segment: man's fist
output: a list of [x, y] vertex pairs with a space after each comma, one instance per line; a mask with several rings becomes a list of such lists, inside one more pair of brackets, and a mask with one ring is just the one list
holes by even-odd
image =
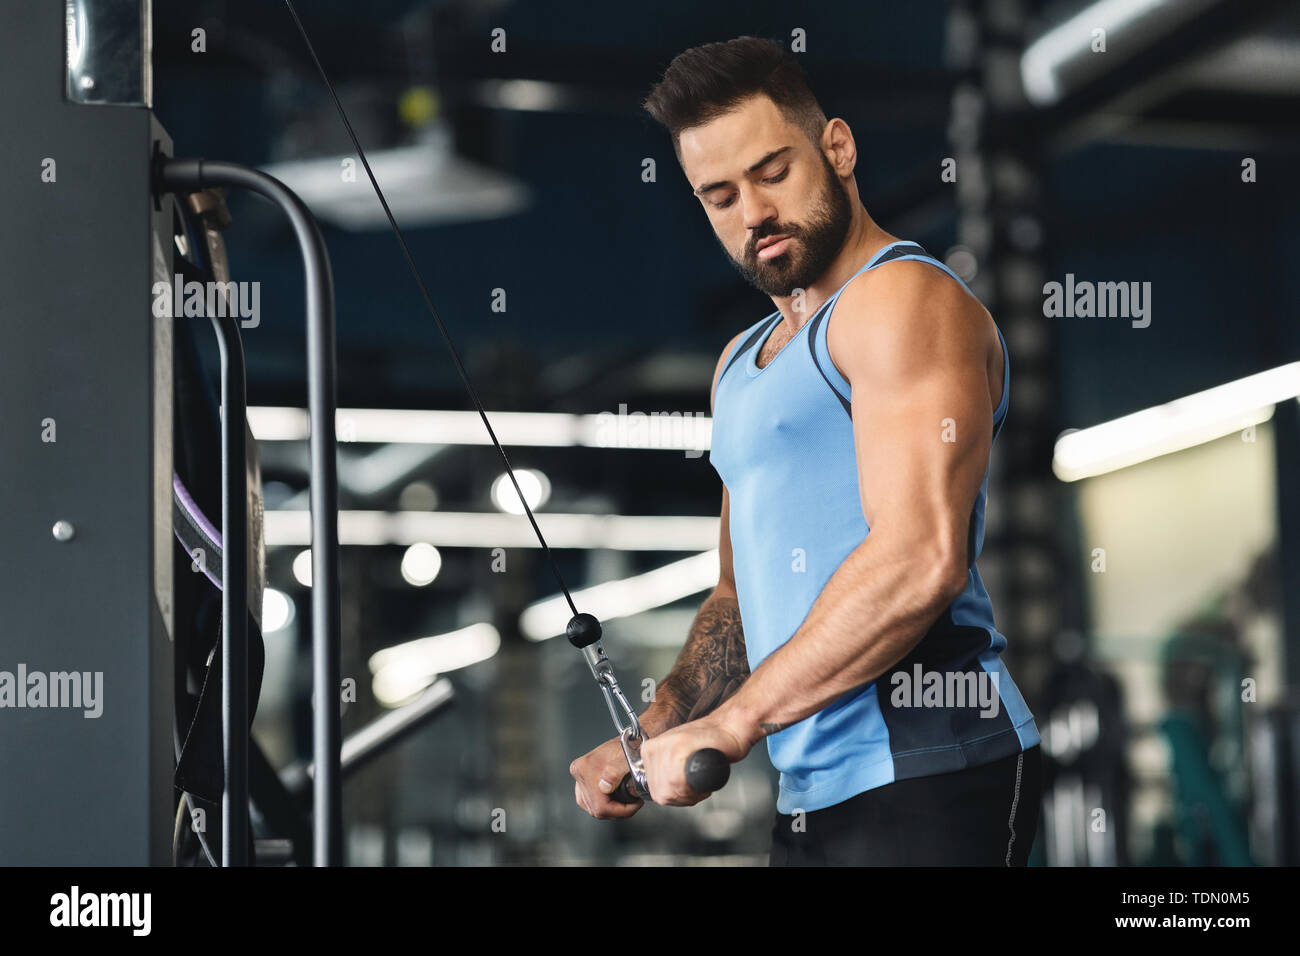
[[584, 810], [596, 819], [619, 819], [629, 817], [637, 812], [643, 804], [641, 800], [631, 804], [623, 804], [612, 800], [609, 796], [628, 772], [628, 764], [619, 739], [615, 737], [574, 761], [570, 766], [570, 772], [575, 780], [575, 802]]

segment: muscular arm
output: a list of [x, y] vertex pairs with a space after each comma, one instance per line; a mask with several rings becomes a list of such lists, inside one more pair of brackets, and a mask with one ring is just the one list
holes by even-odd
[[749, 674], [737, 599], [715, 591], [702, 605], [693, 623], [687, 640], [672, 670], [657, 688], [655, 702], [642, 719], [648, 733], [655, 734], [710, 712], [736, 692]]
[[725, 554], [720, 562], [722, 569], [720, 582], [702, 605], [693, 622], [687, 640], [670, 672], [657, 688], [654, 702], [641, 718], [647, 732], [652, 736], [710, 712], [737, 692], [749, 674], [742, 624], [731, 569], [726, 493], [724, 489], [722, 531]]

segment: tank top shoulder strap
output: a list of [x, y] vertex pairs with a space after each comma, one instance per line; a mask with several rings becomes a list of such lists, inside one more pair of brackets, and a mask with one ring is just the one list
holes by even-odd
[[[889, 244], [877, 251], [866, 264], [853, 275], [849, 281], [861, 274], [887, 262], [906, 257], [932, 259], [920, 244], [909, 240], [900, 240]], [[837, 296], [848, 285], [847, 281], [836, 294]]]
[[738, 342], [727, 356], [722, 373], [718, 377], [718, 387], [722, 381], [731, 367], [764, 336], [774, 323], [780, 321], [782, 313], [778, 310], [760, 320], [741, 333]]
[[[957, 282], [974, 298], [974, 293], [964, 281], [944, 263], [930, 254], [918, 243], [908, 240], [900, 240], [883, 247], [838, 290], [814, 319], [808, 342], [814, 363], [844, 409], [851, 417], [850, 396], [850, 385], [831, 360], [826, 335], [827, 321], [839, 296], [853, 279], [865, 272], [891, 261], [902, 260], [924, 261], [942, 270]], [[1001, 399], [993, 417], [993, 439], [995, 440], [1005, 420], [1009, 396], [1010, 371], [1009, 352], [1001, 330], [997, 329], [1004, 356], [1004, 381]]]
[[878, 251], [842, 285], [812, 319], [807, 340], [812, 359], [814, 364], [844, 410], [851, 418], [850, 385], [831, 360], [826, 337], [827, 321], [840, 295], [856, 277], [886, 262], [911, 255], [925, 255], [924, 249], [916, 242], [900, 240], [887, 245]]
[[[828, 301], [829, 308], [823, 308], [820, 318], [829, 316], [835, 302], [852, 281], [862, 274], [890, 261], [905, 259], [914, 259], [926, 261], [938, 266], [954, 278], [961, 281], [947, 266], [928, 254], [920, 244], [909, 240], [900, 240], [889, 244], [879, 250], [840, 287]], [[963, 282], [963, 287], [968, 289]]]

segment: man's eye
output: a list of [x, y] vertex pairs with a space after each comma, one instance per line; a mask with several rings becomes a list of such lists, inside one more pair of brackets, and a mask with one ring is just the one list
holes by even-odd
[[[789, 167], [785, 167], [780, 173], [762, 180], [765, 183], [779, 183], [787, 177], [789, 171]], [[734, 196], [729, 198], [724, 202], [711, 204], [716, 208], [721, 209], [727, 208], [734, 203]]]

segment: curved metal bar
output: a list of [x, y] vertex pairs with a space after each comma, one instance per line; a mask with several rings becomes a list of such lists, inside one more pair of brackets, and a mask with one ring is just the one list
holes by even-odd
[[[336, 366], [333, 282], [327, 251], [315, 219], [300, 198], [276, 179], [253, 168], [227, 162], [160, 158], [155, 179], [161, 191], [190, 191], [216, 186], [246, 189], [264, 196], [282, 209], [293, 228], [303, 256], [306, 289], [311, 527], [312, 531], [313, 764], [318, 770], [314, 778], [313, 861], [318, 867], [342, 863], [341, 784], [341, 716], [337, 703], [341, 678], [337, 511]], [[222, 692], [229, 694], [225, 728], [228, 788], [223, 817], [244, 829], [245, 839], [235, 842], [229, 828], [225, 835], [231, 861], [247, 857], [247, 639], [243, 606], [236, 612], [225, 606], [227, 628], [239, 627], [244, 636], [234, 659], [223, 658], [223, 675], [230, 664], [242, 691], [242, 701], [227, 679]], [[222, 559], [246, 562], [246, 520], [237, 545], [230, 528], [223, 528], [226, 546]], [[227, 414], [222, 428], [232, 438], [237, 430], [242, 450], [244, 416]], [[228, 606], [233, 594], [244, 601], [247, 585], [234, 585], [228, 577], [222, 603]], [[237, 469], [244, 480], [245, 454], [231, 450], [224, 470]], [[237, 735], [232, 734], [235, 712], [245, 717]], [[225, 654], [232, 654], [233, 639], [225, 643]]]

